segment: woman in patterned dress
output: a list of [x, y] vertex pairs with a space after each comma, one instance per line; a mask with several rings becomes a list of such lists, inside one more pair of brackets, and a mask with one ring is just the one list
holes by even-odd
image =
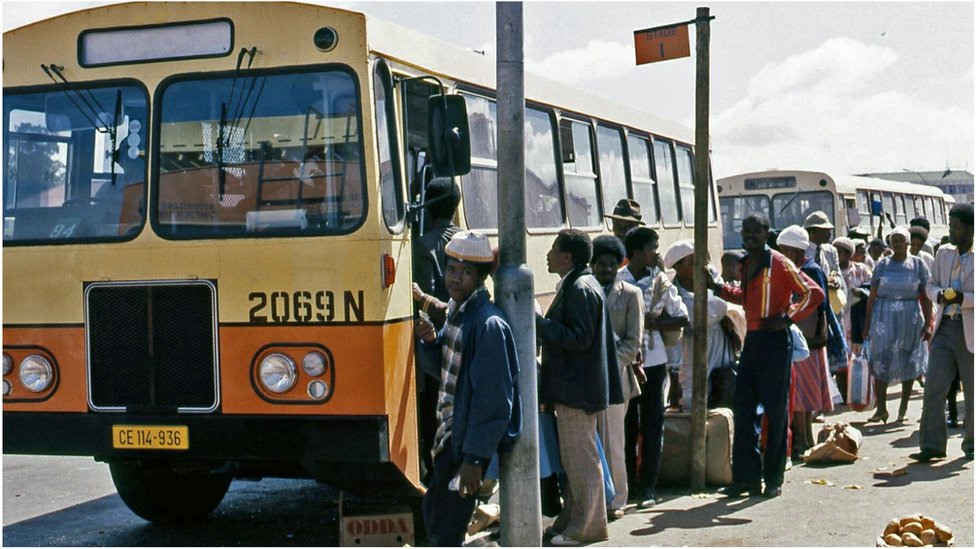
[[902, 383], [902, 392], [898, 421], [905, 421], [913, 380], [924, 373], [928, 353], [927, 344], [932, 335], [930, 325], [932, 306], [924, 291], [929, 277], [929, 270], [923, 260], [908, 253], [910, 236], [905, 228], [897, 228], [890, 234], [892, 255], [880, 259], [873, 272], [871, 290], [866, 309], [864, 339], [869, 345], [869, 364], [876, 383], [877, 409], [868, 422], [887, 422], [886, 393], [889, 384]]

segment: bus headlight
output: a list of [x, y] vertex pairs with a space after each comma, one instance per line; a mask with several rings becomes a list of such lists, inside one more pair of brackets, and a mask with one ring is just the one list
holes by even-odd
[[313, 351], [308, 353], [304, 356], [302, 365], [304, 372], [310, 376], [316, 377], [321, 375], [325, 372], [326, 364], [325, 358], [321, 353]]
[[3, 356], [3, 375], [5, 376], [11, 373], [13, 369], [13, 360], [8, 354], [4, 353]]
[[281, 394], [293, 388], [297, 380], [297, 370], [294, 361], [286, 355], [279, 353], [273, 353], [264, 358], [260, 364], [259, 373], [259, 377], [261, 382], [267, 390], [277, 394]]
[[328, 387], [326, 383], [320, 380], [314, 380], [309, 383], [307, 390], [310, 397], [316, 400], [321, 400], [327, 395], [328, 391]]
[[10, 383], [6, 380], [2, 380], [2, 396], [6, 396], [10, 394], [12, 390], [12, 387]]
[[42, 392], [48, 388], [53, 378], [53, 371], [50, 363], [44, 358], [38, 355], [30, 355], [20, 364], [20, 378], [23, 385], [29, 390], [36, 393]]

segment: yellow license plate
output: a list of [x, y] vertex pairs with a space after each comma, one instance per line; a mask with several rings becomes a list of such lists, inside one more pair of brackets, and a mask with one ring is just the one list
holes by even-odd
[[189, 450], [188, 426], [169, 426], [113, 425], [112, 434], [113, 448], [118, 449], [176, 450]]

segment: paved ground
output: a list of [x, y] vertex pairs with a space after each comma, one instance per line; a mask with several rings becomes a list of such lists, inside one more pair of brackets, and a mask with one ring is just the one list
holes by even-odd
[[[783, 497], [770, 500], [759, 498], [729, 500], [712, 492], [697, 494], [678, 489], [659, 491], [661, 501], [655, 509], [631, 513], [610, 525], [610, 539], [596, 546], [826, 546], [870, 546], [890, 518], [916, 512], [931, 516], [955, 530], [957, 547], [974, 546], [974, 493], [973, 462], [961, 459], [961, 429], [951, 430], [947, 459], [929, 465], [909, 464], [908, 475], [886, 480], [873, 478], [872, 472], [880, 467], [894, 468], [911, 463], [907, 454], [916, 451], [920, 393], [914, 394], [907, 423], [863, 427], [861, 458], [853, 464], [818, 467], [798, 465], [786, 474]], [[3, 486], [3, 546], [330, 546], [338, 543], [335, 491], [311, 481], [269, 479], [259, 482], [235, 481], [228, 496], [211, 518], [196, 525], [168, 529], [150, 525], [127, 510], [113, 490], [106, 466], [89, 458], [5, 456]], [[858, 425], [871, 414], [841, 411], [826, 418]], [[471, 540], [470, 545], [494, 545], [490, 530]], [[889, 397], [891, 413], [896, 413], [897, 398], [893, 389]]]
[[[906, 456], [917, 450], [918, 422], [921, 411], [921, 392], [915, 392], [909, 408], [909, 422], [862, 426], [870, 412], [849, 412], [844, 407], [827, 417], [827, 421], [845, 421], [861, 429], [865, 439], [858, 459], [854, 464], [823, 466], [797, 465], [787, 472], [782, 496], [774, 499], [760, 498], [728, 499], [715, 493], [692, 494], [687, 490], [660, 491], [660, 504], [650, 510], [629, 512], [625, 517], [610, 524], [610, 540], [593, 546], [861, 546], [872, 546], [890, 518], [915, 513], [933, 517], [954, 529], [956, 546], [965, 547], [974, 545], [974, 489], [973, 462], [964, 459], [960, 448], [962, 429], [950, 430], [947, 459], [927, 465], [915, 464]], [[883, 466], [891, 469], [911, 463], [907, 475], [885, 480], [873, 478], [873, 472]], [[893, 388], [888, 402], [891, 415], [896, 415], [899, 398]], [[473, 541], [472, 545], [491, 543], [486, 539]]]

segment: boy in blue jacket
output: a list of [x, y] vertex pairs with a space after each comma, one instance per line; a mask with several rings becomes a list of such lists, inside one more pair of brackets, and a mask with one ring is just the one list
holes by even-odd
[[521, 414], [517, 383], [519, 368], [513, 334], [502, 313], [491, 301], [485, 282], [493, 263], [492, 249], [486, 237], [478, 233], [464, 231], [456, 233], [444, 249], [447, 257], [445, 283], [450, 298], [445, 325], [438, 333], [426, 318], [415, 321], [415, 332], [422, 342], [419, 363], [428, 374], [440, 379], [437, 406], [437, 427], [433, 447], [434, 471], [423, 500], [423, 514], [429, 542], [433, 546], [461, 546], [476, 505], [476, 494], [493, 453], [510, 450], [521, 430]]

